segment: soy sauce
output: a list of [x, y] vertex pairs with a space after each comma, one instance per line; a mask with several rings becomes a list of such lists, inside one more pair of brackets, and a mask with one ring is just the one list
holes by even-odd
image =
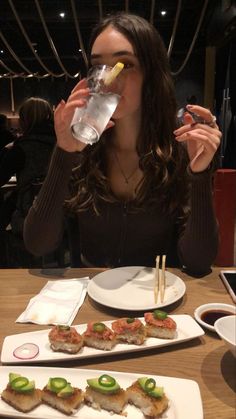
[[228, 316], [233, 314], [234, 313], [222, 310], [209, 310], [202, 313], [201, 316], [202, 321], [203, 321], [208, 324], [212, 326], [214, 326], [215, 321], [222, 317]]

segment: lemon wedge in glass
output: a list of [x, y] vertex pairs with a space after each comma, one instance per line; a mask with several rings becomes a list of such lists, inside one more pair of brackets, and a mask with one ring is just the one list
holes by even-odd
[[104, 84], [107, 86], [111, 84], [122, 70], [124, 66], [124, 64], [120, 62], [117, 62], [116, 64], [106, 76], [104, 80]]

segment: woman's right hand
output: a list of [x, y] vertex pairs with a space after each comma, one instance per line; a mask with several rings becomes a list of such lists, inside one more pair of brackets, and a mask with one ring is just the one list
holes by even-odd
[[70, 126], [74, 112], [77, 107], [81, 107], [85, 106], [87, 98], [89, 94], [89, 88], [88, 90], [86, 79], [83, 79], [78, 83], [72, 91], [67, 101], [62, 100], [58, 105], [54, 113], [54, 122], [55, 130], [57, 138], [57, 145], [62, 149], [68, 152], [82, 151], [86, 146], [86, 144], [81, 142], [73, 137]]

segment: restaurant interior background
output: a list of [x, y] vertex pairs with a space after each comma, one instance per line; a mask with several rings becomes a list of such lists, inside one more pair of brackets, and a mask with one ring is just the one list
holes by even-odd
[[[62, 98], [66, 99], [74, 85], [85, 75], [87, 62], [86, 51], [91, 30], [101, 17], [115, 11], [125, 10], [140, 15], [153, 23], [163, 37], [168, 53], [171, 69], [174, 79], [179, 108], [192, 101], [210, 108], [216, 116], [223, 134], [223, 138], [220, 153], [222, 158], [219, 166], [223, 169], [236, 169], [236, 137], [235, 133], [236, 83], [235, 45], [236, 31], [236, 2], [232, 0], [0, 0], [0, 113], [4, 113], [8, 116], [9, 126], [13, 129], [17, 128], [18, 120], [17, 114], [19, 106], [26, 97], [37, 96], [45, 98], [55, 107]], [[216, 198], [220, 218], [226, 219], [221, 198], [232, 201], [232, 190], [236, 189], [236, 174], [234, 170], [234, 178], [229, 180], [229, 185], [226, 189], [227, 178], [219, 179], [218, 185], [219, 193]], [[233, 216], [235, 221], [236, 205], [230, 203]]]

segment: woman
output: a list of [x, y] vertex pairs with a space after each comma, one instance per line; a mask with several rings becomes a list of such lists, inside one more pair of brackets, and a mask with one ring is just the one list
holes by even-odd
[[24, 233], [26, 246], [32, 253], [41, 254], [52, 250], [62, 238], [65, 213], [75, 213], [77, 227], [72, 230], [72, 265], [80, 265], [79, 254], [84, 266], [105, 266], [109, 267], [131, 265], [154, 266], [156, 254], [166, 254], [168, 266], [185, 266], [190, 274], [201, 275], [208, 273], [217, 251], [217, 228], [212, 205], [211, 186], [212, 175], [211, 162], [219, 144], [221, 135], [209, 110], [195, 105], [188, 109], [205, 119], [206, 124], [195, 124], [190, 113], [184, 116], [184, 126], [176, 130], [176, 102], [166, 52], [159, 34], [149, 23], [140, 17], [123, 13], [108, 17], [95, 28], [90, 43], [89, 56], [91, 65], [106, 64], [113, 66], [119, 61], [124, 63], [125, 67], [120, 76], [123, 80], [122, 97], [109, 125], [98, 143], [88, 146], [74, 139], [71, 133], [70, 124], [75, 108], [84, 106], [89, 93], [85, 79], [81, 80], [72, 92], [67, 102], [61, 101], [55, 112], [55, 127], [57, 138], [57, 146], [53, 155], [48, 175], [41, 191], [26, 219]]
[[7, 214], [7, 205], [2, 209], [6, 217], [1, 216], [1, 227], [6, 224], [5, 220], [11, 223], [12, 231], [22, 237], [24, 219], [33, 201], [35, 188], [34, 187], [35, 183], [42, 182], [46, 175], [51, 156], [56, 140], [53, 124], [53, 111], [48, 101], [37, 97], [31, 97], [23, 102], [19, 110], [19, 125], [23, 135], [15, 141], [12, 147], [7, 150], [1, 162], [0, 169], [0, 186], [4, 185], [11, 177], [16, 175], [17, 183], [16, 191], [14, 191], [15, 201], [15, 209], [11, 204], [11, 210]]

